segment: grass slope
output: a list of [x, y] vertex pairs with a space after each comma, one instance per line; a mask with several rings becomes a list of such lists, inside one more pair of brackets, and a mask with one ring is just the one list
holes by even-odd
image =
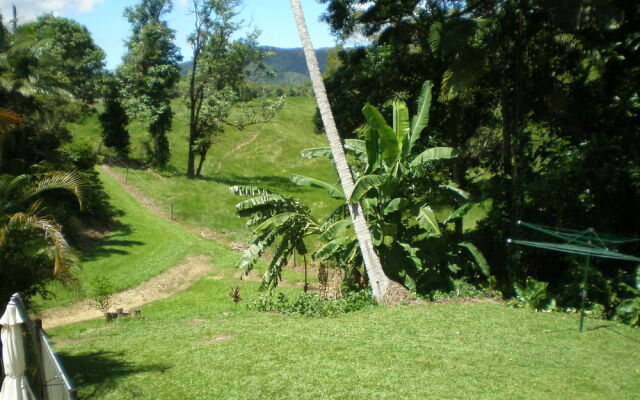
[[[47, 299], [38, 298], [34, 299], [36, 306], [43, 309], [64, 305], [86, 297], [85, 291], [90, 288], [92, 280], [99, 276], [106, 276], [113, 284], [115, 291], [120, 291], [134, 287], [179, 263], [188, 255], [203, 254], [211, 256], [212, 262], [218, 267], [235, 271], [234, 267], [240, 255], [230, 250], [227, 245], [211, 240], [205, 240], [196, 233], [186, 230], [177, 223], [168, 220], [152, 213], [135, 199], [117, 182], [109, 175], [100, 171], [100, 178], [113, 206], [121, 213], [115, 220], [116, 229], [108, 233], [104, 239], [100, 241], [92, 251], [81, 255], [82, 267], [78, 273], [78, 288], [70, 290], [55, 282], [49, 286], [54, 297]], [[290, 281], [300, 280], [301, 273], [288, 270], [283, 272], [283, 279]], [[266, 270], [266, 264], [260, 261], [255, 268], [259, 275]]]

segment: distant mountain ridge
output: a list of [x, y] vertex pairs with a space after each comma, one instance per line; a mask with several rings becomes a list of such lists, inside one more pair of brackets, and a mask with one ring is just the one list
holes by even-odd
[[[272, 54], [264, 58], [264, 62], [268, 69], [274, 72], [275, 76], [264, 76], [259, 78], [257, 82], [266, 83], [275, 83], [293, 85], [298, 85], [310, 81], [304, 55], [302, 48], [281, 48], [269, 46], [263, 46], [262, 48]], [[321, 72], [322, 74], [326, 70], [328, 57], [331, 48], [316, 49], [316, 53]], [[187, 61], [181, 65], [181, 71], [184, 76], [189, 72], [191, 65], [191, 61]]]

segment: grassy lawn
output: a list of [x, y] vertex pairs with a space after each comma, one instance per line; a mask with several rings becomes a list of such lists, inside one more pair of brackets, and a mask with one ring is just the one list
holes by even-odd
[[[333, 318], [309, 318], [249, 311], [242, 305], [233, 305], [227, 295], [230, 286], [239, 283], [229, 277], [229, 271], [221, 270], [180, 295], [143, 308], [143, 319], [113, 322], [95, 321], [55, 329], [51, 332], [64, 361], [80, 388], [81, 398], [119, 399], [363, 399], [482, 399], [636, 399], [640, 388], [640, 366], [637, 359], [640, 331], [605, 321], [588, 320], [586, 333], [577, 333], [578, 316], [540, 313], [508, 308], [501, 304], [425, 304], [392, 308], [378, 307]], [[255, 298], [257, 283], [241, 282], [241, 293], [247, 299]]]

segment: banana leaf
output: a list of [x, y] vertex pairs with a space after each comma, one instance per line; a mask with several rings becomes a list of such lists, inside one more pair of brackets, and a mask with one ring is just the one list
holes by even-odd
[[383, 211], [384, 216], [400, 210], [407, 206], [409, 202], [406, 198], [395, 198], [389, 202]]
[[443, 224], [446, 224], [458, 218], [460, 218], [467, 214], [472, 207], [474, 203], [466, 203], [451, 213], [443, 222]]
[[321, 240], [325, 241], [329, 241], [335, 238], [348, 228], [353, 224], [351, 218], [345, 218], [334, 223], [325, 229], [320, 237]]
[[398, 144], [400, 153], [403, 154], [403, 148], [408, 147], [408, 140], [410, 133], [410, 129], [409, 112], [407, 107], [405, 103], [400, 101], [395, 101], [393, 104], [393, 129], [396, 135], [396, 139]]
[[410, 164], [412, 167], [416, 167], [428, 162], [439, 160], [450, 159], [457, 157], [460, 151], [450, 147], [435, 147], [426, 150], [417, 156], [412, 160]]
[[468, 250], [472, 257], [473, 257], [476, 264], [479, 268], [482, 273], [486, 276], [490, 276], [490, 267], [486, 259], [480, 250], [473, 244], [469, 242], [459, 242], [458, 245]]
[[377, 132], [381, 146], [380, 149], [383, 159], [387, 165], [391, 165], [398, 160], [400, 154], [398, 141], [394, 130], [387, 124], [382, 115], [376, 108], [369, 104], [366, 104], [363, 110], [368, 125], [373, 131]]
[[407, 156], [410, 154], [413, 147], [420, 137], [422, 132], [429, 122], [429, 114], [432, 97], [432, 91], [433, 83], [426, 80], [422, 87], [420, 95], [416, 104], [417, 114], [413, 116], [411, 127], [411, 136], [409, 141], [409, 145], [404, 151], [404, 155]]
[[420, 208], [418, 214], [417, 219], [419, 226], [432, 236], [438, 237], [442, 235], [441, 231], [440, 231], [437, 219], [432, 209], [428, 206], [423, 206], [425, 207]]
[[319, 188], [326, 190], [331, 197], [337, 199], [345, 199], [345, 197], [341, 190], [332, 185], [322, 181], [316, 179], [295, 174], [289, 174], [289, 180], [297, 185], [302, 186], [314, 187]]
[[380, 186], [385, 182], [384, 178], [379, 175], [365, 175], [357, 180], [354, 186], [354, 190], [353, 190], [349, 199], [350, 202], [353, 203], [359, 202], [371, 189], [376, 188]]
[[331, 159], [332, 157], [331, 149], [328, 147], [319, 147], [317, 148], [311, 148], [302, 150], [300, 154], [301, 154], [302, 158], [308, 159], [319, 158], [323, 157]]

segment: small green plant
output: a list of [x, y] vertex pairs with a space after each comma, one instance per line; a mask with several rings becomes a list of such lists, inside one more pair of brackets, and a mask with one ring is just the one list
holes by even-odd
[[515, 301], [510, 302], [510, 306], [523, 306], [536, 311], [545, 311], [553, 309], [555, 307], [555, 303], [554, 299], [550, 297], [547, 291], [548, 283], [535, 280], [534, 278], [528, 277], [524, 285], [515, 284], [514, 289], [516, 293], [516, 297]]
[[330, 300], [322, 299], [318, 294], [301, 293], [293, 299], [289, 299], [284, 293], [280, 293], [272, 295], [265, 293], [261, 295], [257, 300], [249, 304], [247, 308], [259, 311], [272, 312], [276, 312], [284, 314], [295, 314], [313, 317], [324, 317], [337, 315], [357, 311], [374, 304], [375, 302], [368, 291], [362, 291], [360, 292], [352, 292], [340, 299]]
[[115, 290], [113, 283], [109, 278], [103, 275], [99, 275], [89, 282], [88, 297], [92, 307], [93, 308], [104, 313], [108, 312], [113, 305], [113, 294]]

